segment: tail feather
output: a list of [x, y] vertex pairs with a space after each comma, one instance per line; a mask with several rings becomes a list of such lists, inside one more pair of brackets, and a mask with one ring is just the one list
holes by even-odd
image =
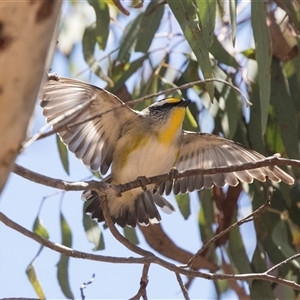
[[158, 205], [164, 213], [170, 214], [174, 212], [175, 210], [174, 206], [169, 202], [162, 196], [158, 193], [154, 193], [156, 194], [152, 194], [152, 197], [156, 205]]
[[[148, 215], [148, 220], [149, 218], [151, 224], [153, 222], [155, 223], [159, 223], [160, 220], [161, 222], [161, 217], [153, 200], [153, 193], [149, 191], [147, 191], [141, 194], [140, 195], [136, 201], [141, 201], [144, 203], [145, 209]], [[141, 200], [138, 199], [141, 198]]]
[[127, 225], [132, 227], [134, 228], [136, 226], [137, 222], [137, 217], [136, 210], [129, 211], [128, 209], [128, 211], [127, 220], [124, 226], [124, 228], [127, 222]]
[[[121, 208], [118, 215], [113, 215], [111, 216], [114, 222], [118, 224], [122, 227], [128, 226], [135, 227], [137, 223], [139, 223], [146, 226], [150, 224], [158, 223], [161, 221], [161, 217], [157, 209], [156, 205], [160, 207], [165, 213], [170, 213], [176, 210], [171, 203], [170, 203], [159, 194], [155, 194], [151, 191], [146, 191], [138, 196], [135, 200], [134, 205], [130, 206], [120, 206]], [[99, 222], [105, 221], [103, 213], [98, 196], [98, 194], [94, 191], [85, 191], [82, 195], [83, 200], [91, 201], [85, 212], [91, 216], [91, 217]], [[108, 201], [122, 201], [117, 198]]]
[[116, 219], [115, 217], [115, 222], [121, 226], [121, 227], [125, 227], [127, 223], [128, 217], [128, 212], [129, 214], [128, 207], [124, 207], [122, 211], [121, 211], [119, 216]]

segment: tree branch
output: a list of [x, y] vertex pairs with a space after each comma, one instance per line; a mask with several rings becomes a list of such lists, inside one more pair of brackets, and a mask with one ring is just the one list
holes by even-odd
[[189, 300], [190, 299], [188, 293], [188, 292], [185, 286], [179, 273], [175, 272], [176, 277], [178, 282], [183, 294], [185, 300]]
[[186, 265], [180, 266], [187, 269], [187, 267], [191, 268], [196, 258], [202, 254], [209, 246], [221, 237], [227, 233], [233, 228], [237, 226], [239, 226], [245, 223], [249, 222], [253, 220], [265, 212], [266, 209], [270, 206], [271, 200], [269, 194], [266, 202], [252, 213], [244, 218], [234, 223], [219, 233], [217, 234], [212, 238], [190, 259]]
[[157, 97], [161, 95], [163, 95], [174, 92], [180, 89], [187, 89], [192, 87], [195, 85], [204, 84], [210, 82], [219, 82], [229, 86], [234, 90], [240, 94], [245, 102], [247, 107], [251, 106], [252, 104], [243, 93], [242, 91], [231, 83], [225, 80], [218, 78], [208, 78], [203, 80], [199, 80], [188, 83], [182, 85], [167, 89], [163, 91], [159, 92], [149, 95], [130, 101], [126, 102], [127, 105], [132, 105], [143, 102], [144, 101], [151, 98]]
[[[244, 281], [257, 279], [258, 280], [264, 280], [285, 285], [300, 291], [300, 285], [294, 282], [268, 274], [268, 270], [263, 273], [235, 274], [215, 274], [183, 269], [156, 256], [150, 252], [141, 249], [141, 250], [151, 254], [148, 257], [136, 258], [132, 257], [126, 258], [113, 257], [96, 255], [78, 251], [50, 241], [45, 239], [38, 235], [28, 230], [11, 220], [2, 213], [0, 211], [0, 220], [9, 227], [34, 240], [40, 244], [57, 252], [76, 258], [87, 259], [97, 261], [115, 263], [133, 263], [146, 264], [155, 263], [173, 272], [191, 277], [203, 278], [210, 280], [240, 280]], [[128, 241], [124, 238], [128, 243]]]
[[134, 263], [141, 264], [148, 263], [150, 258], [146, 257], [139, 258], [131, 257], [127, 258], [106, 256], [92, 254], [75, 250], [71, 248], [55, 243], [43, 238], [35, 233], [32, 232], [13, 221], [7, 217], [7, 216], [0, 212], [0, 221], [4, 223], [7, 226], [32, 239], [41, 245], [42, 245], [55, 251], [68, 256], [76, 258], [85, 259], [102, 262], [130, 264]]
[[[132, 189], [141, 187], [145, 185], [158, 184], [166, 180], [173, 180], [172, 174], [168, 173], [150, 177], [149, 178], [145, 177], [142, 183], [140, 179], [138, 179], [124, 184], [114, 185], [96, 181], [93, 180], [84, 182], [70, 182], [53, 178], [34, 172], [19, 165], [15, 164], [13, 171], [16, 174], [31, 181], [48, 186], [68, 191], [75, 191], [93, 189], [99, 189], [103, 193], [111, 193], [118, 195]], [[254, 169], [262, 167], [278, 165], [288, 165], [300, 167], [300, 161], [298, 160], [280, 158], [277, 154], [258, 161], [244, 164], [227, 167], [222, 167], [207, 169], [193, 169], [178, 173], [178, 179], [191, 176], [198, 175], [223, 173], [234, 172], [245, 170]]]
[[267, 274], [268, 274], [275, 270], [276, 269], [280, 268], [281, 267], [285, 264], [293, 260], [298, 258], [299, 256], [300, 258], [300, 253], [298, 253], [294, 255], [279, 263], [275, 265], [266, 271], [264, 272]]
[[142, 274], [140, 282], [140, 286], [139, 290], [137, 294], [128, 300], [138, 300], [142, 297], [145, 300], [149, 299], [148, 298], [147, 295], [146, 288], [148, 284], [149, 278], [148, 280], [148, 275], [150, 264], [145, 264], [143, 268]]
[[196, 270], [203, 269], [207, 269], [211, 272], [216, 272], [219, 268], [217, 265], [209, 261], [204, 257], [200, 255], [195, 256], [191, 253], [177, 246], [166, 234], [163, 230], [160, 224], [155, 224], [150, 226], [144, 227], [146, 226], [139, 226], [139, 228], [143, 234], [145, 238], [147, 243], [155, 250], [166, 257], [177, 261], [185, 265], [190, 259], [194, 257], [193, 264], [192, 268]]

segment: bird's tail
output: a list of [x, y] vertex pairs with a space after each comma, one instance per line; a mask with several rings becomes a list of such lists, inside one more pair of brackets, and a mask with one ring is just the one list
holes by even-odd
[[[142, 193], [137, 196], [132, 205], [127, 205], [122, 203], [122, 199], [117, 197], [109, 198], [108, 201], [120, 201], [120, 209], [118, 209], [118, 214], [115, 213], [111, 215], [113, 222], [118, 224], [122, 227], [128, 226], [135, 227], [137, 223], [147, 226], [147, 225], [152, 224], [159, 223], [161, 220], [161, 216], [157, 209], [156, 205], [160, 207], [162, 211], [169, 214], [175, 211], [174, 206], [163, 197], [148, 190], [148, 191]], [[91, 218], [99, 222], [105, 221], [98, 194], [95, 191], [89, 190], [83, 192], [82, 199], [86, 201], [91, 201], [85, 212], [91, 216]], [[109, 208], [112, 203], [108, 203]], [[114, 203], [114, 207], [119, 204]]]

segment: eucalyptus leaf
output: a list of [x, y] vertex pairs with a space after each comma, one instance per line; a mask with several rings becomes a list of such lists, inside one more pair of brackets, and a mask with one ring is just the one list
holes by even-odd
[[[282, 139], [287, 155], [291, 158], [299, 159], [300, 155], [299, 155], [298, 132], [298, 121], [297, 112], [295, 107], [294, 102], [289, 93], [284, 76], [281, 69], [280, 63], [277, 59], [273, 59], [272, 67], [271, 90], [271, 103], [275, 109], [275, 113], [278, 123]], [[299, 172], [299, 170], [295, 168], [295, 172]]]
[[135, 47], [140, 29], [141, 23], [143, 19], [144, 15], [145, 14], [140, 14], [132, 21], [128, 24], [122, 36], [120, 43], [120, 48], [117, 59], [120, 62], [128, 62], [130, 57], [131, 52], [132, 52]]
[[97, 222], [91, 219], [85, 212], [85, 208], [90, 204], [89, 202], [85, 202], [83, 208], [83, 224], [86, 235], [87, 238], [89, 242], [93, 243], [94, 245], [93, 251], [101, 250], [105, 249], [104, 238], [100, 228]]
[[33, 232], [37, 234], [45, 239], [49, 239], [49, 234], [46, 228], [43, 226], [42, 221], [38, 216], [35, 220], [33, 227]]
[[104, 50], [106, 47], [108, 37], [109, 33], [110, 15], [109, 14], [108, 4], [104, 1], [100, 0], [97, 1], [93, 0], [89, 0], [88, 3], [94, 8], [96, 16], [96, 25], [95, 32], [96, 40], [99, 46], [99, 48]]
[[189, 217], [191, 213], [190, 206], [190, 201], [189, 194], [179, 194], [175, 196], [177, 204], [181, 213], [185, 220]]
[[[114, 81], [115, 83], [113, 87], [107, 87], [107, 91], [108, 90], [112, 93], [116, 93], [125, 83], [127, 79], [131, 77], [143, 64], [146, 59], [148, 58], [148, 54], [146, 54], [141, 57], [125, 65], [120, 65], [116, 68], [114, 70], [113, 75]], [[127, 66], [126, 67], [126, 68], [123, 67]]]
[[159, 27], [164, 11], [164, 4], [163, 6], [161, 0], [154, 0], [149, 3], [146, 10], [143, 15], [143, 18], [141, 22], [139, 32], [137, 36], [137, 41], [135, 47], [135, 51], [140, 52], [147, 53], [148, 50], [153, 40], [155, 34]]
[[97, 41], [97, 28], [95, 23], [85, 29], [82, 40], [82, 47], [84, 59], [90, 68], [93, 73], [103, 80], [108, 83], [109, 86], [113, 86], [113, 81], [105, 74], [94, 55], [95, 48]]
[[124, 235], [132, 244], [137, 245], [139, 244], [139, 241], [136, 233], [136, 229], [134, 228], [130, 228], [132, 227], [125, 226], [124, 229]]
[[258, 74], [259, 94], [260, 98], [261, 116], [262, 132], [264, 135], [266, 128], [267, 124], [268, 112], [270, 102], [271, 86], [271, 72], [270, 72], [272, 60], [272, 52], [270, 38], [268, 28], [266, 22], [266, 18], [265, 5], [264, 1], [251, 1], [251, 17], [253, 32], [255, 43], [257, 65], [258, 67]]
[[[247, 255], [245, 249], [243, 241], [241, 236], [240, 231], [238, 226], [234, 226], [229, 232], [229, 239], [228, 248], [230, 255], [230, 259], [241, 274], [252, 273], [252, 269]], [[231, 222], [237, 222], [236, 218]]]
[[[57, 265], [57, 275], [58, 281], [62, 291], [65, 296], [66, 297], [70, 299], [74, 299], [74, 297], [70, 287], [68, 270], [69, 262], [69, 256], [67, 256], [63, 254], [61, 254], [60, 259]], [[72, 235], [71, 230], [67, 222], [62, 213], [60, 213], [60, 226], [62, 238], [62, 244], [67, 247], [71, 247], [72, 245]]]
[[[204, 40], [203, 34], [200, 29], [199, 22], [197, 18], [196, 10], [191, 2], [181, 0], [177, 1], [172, 1], [167, 1], [183, 32], [185, 37], [194, 53], [201, 68], [203, 74], [205, 78], [213, 78], [212, 68], [209, 56], [209, 52]], [[213, 101], [214, 95], [214, 86], [213, 82], [207, 82], [206, 85], [206, 89], [210, 97], [211, 101]]]
[[231, 31], [231, 35], [233, 47], [235, 47], [236, 33], [237, 28], [236, 23], [236, 9], [238, 1], [239, 0], [229, 0], [229, 7], [230, 17]]
[[31, 264], [27, 267], [26, 272], [26, 274], [29, 280], [37, 295], [39, 299], [46, 299], [46, 297], [44, 293], [41, 285], [38, 279], [33, 265]]
[[215, 58], [218, 62], [231, 66], [235, 68], [239, 68], [240, 67], [234, 56], [231, 55], [223, 46], [216, 37], [214, 37], [214, 41], [212, 45], [209, 50], [210, 50], [210, 52]]
[[[292, 248], [290, 244], [290, 239], [289, 234], [290, 235], [289, 229], [287, 223], [282, 220], [277, 223], [272, 233], [272, 238], [275, 243], [280, 250], [286, 258], [288, 258], [296, 254], [296, 250]], [[291, 261], [290, 263], [299, 270], [300, 268], [300, 260], [299, 258]]]
[[69, 176], [69, 169], [68, 152], [67, 147], [65, 145], [60, 139], [57, 134], [56, 136], [56, 140], [59, 153], [60, 159], [64, 169]]
[[201, 31], [203, 35], [203, 39], [206, 47], [208, 48], [212, 46], [214, 39], [214, 33], [216, 17], [216, 9], [217, 1], [215, 0], [196, 0], [197, 6], [198, 8], [197, 13], [199, 20], [199, 26]]

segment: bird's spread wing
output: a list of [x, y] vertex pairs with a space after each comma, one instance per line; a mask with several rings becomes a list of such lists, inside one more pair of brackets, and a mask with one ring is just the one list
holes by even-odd
[[132, 110], [127, 106], [118, 98], [112, 94], [95, 86], [76, 80], [60, 77], [50, 77], [45, 85], [41, 94], [42, 101], [43, 113], [47, 120], [52, 126], [53, 130], [57, 132], [70, 151], [74, 152], [77, 158], [81, 159], [83, 163], [93, 170], [100, 170], [102, 174], [106, 173], [112, 161], [112, 158], [116, 143], [121, 134], [122, 127], [125, 123], [130, 121], [137, 116], [136, 112]]
[[[204, 169], [208, 169], [216, 167], [239, 165], [245, 163], [254, 162], [266, 158], [257, 152], [237, 143], [215, 135], [209, 134], [189, 132], [184, 132], [182, 146], [177, 162], [176, 167], [178, 171], [182, 171], [199, 168]], [[197, 175], [178, 179], [174, 185], [174, 194], [184, 193], [205, 188], [210, 188], [215, 185], [222, 188], [226, 184], [233, 186], [237, 185], [239, 181], [250, 183], [253, 181], [253, 178], [263, 182], [266, 180], [266, 175], [271, 180], [277, 182], [283, 181], [288, 184], [294, 184], [294, 179], [275, 165], [275, 167], [261, 167], [261, 168], [229, 173], [223, 173], [208, 175]], [[171, 192], [172, 187], [170, 182], [167, 182], [159, 188], [160, 193], [164, 191], [168, 194]]]

